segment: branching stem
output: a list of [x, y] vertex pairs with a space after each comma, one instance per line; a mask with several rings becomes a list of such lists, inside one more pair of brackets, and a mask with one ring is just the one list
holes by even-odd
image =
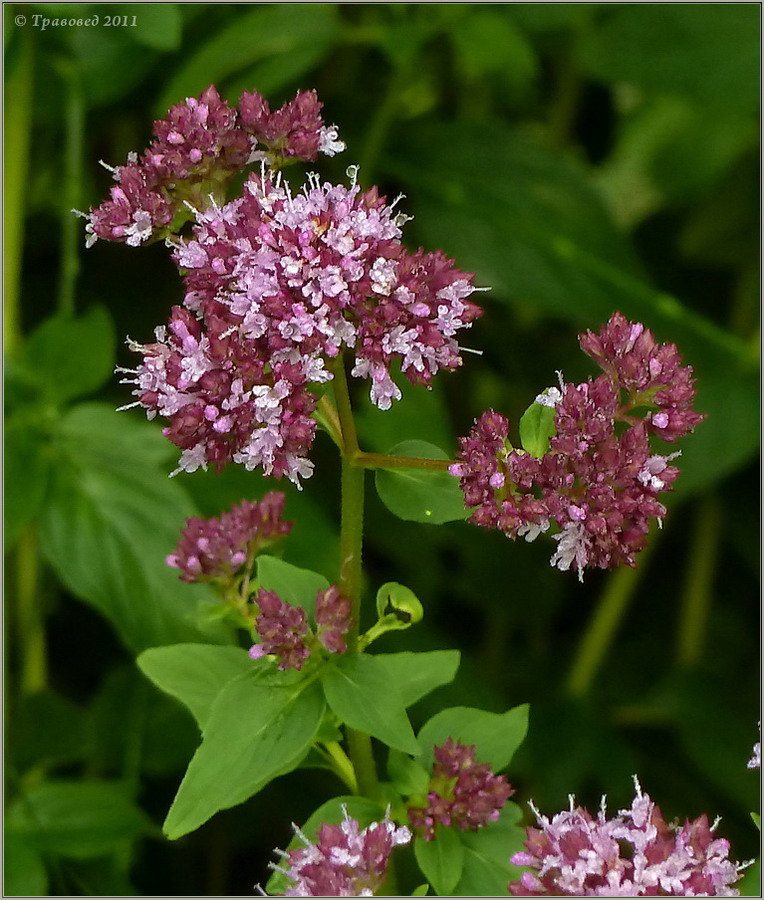
[[[352, 461], [360, 453], [350, 399], [343, 359], [340, 355], [334, 369], [333, 389], [342, 439], [341, 513], [340, 554], [340, 590], [351, 601], [351, 622], [347, 640], [349, 653], [358, 652], [358, 640], [360, 628], [363, 524], [365, 473], [364, 468], [355, 466]], [[348, 746], [359, 793], [371, 797], [376, 796], [378, 784], [370, 735], [347, 727], [346, 731]]]

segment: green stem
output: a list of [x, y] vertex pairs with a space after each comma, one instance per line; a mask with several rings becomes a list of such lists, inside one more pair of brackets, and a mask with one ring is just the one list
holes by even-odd
[[80, 268], [79, 243], [82, 234], [81, 223], [71, 211], [82, 203], [82, 171], [85, 107], [82, 89], [77, 70], [68, 60], [58, 60], [57, 67], [63, 79], [66, 92], [66, 105], [64, 151], [64, 195], [61, 206], [62, 219], [61, 226], [61, 261], [58, 291], [58, 312], [68, 317], [74, 314], [76, 283]]
[[689, 667], [699, 663], [703, 653], [706, 628], [712, 593], [714, 572], [716, 564], [721, 522], [718, 504], [714, 496], [703, 500], [697, 517], [688, 561], [684, 585], [677, 643], [677, 656], [680, 665]]
[[352, 464], [357, 467], [372, 469], [386, 469], [409, 468], [443, 471], [448, 471], [449, 467], [453, 464], [453, 460], [432, 459], [389, 455], [385, 454], [373, 453], [359, 451], [352, 459]]
[[580, 644], [568, 677], [566, 688], [568, 693], [576, 697], [582, 697], [587, 694], [596, 675], [612, 643], [629, 602], [645, 570], [650, 548], [646, 548], [641, 554], [639, 569], [634, 569], [624, 566], [613, 572], [609, 577], [598, 606], [589, 624]]
[[6, 64], [5, 105], [4, 237], [4, 339], [6, 353], [11, 356], [17, 352], [21, 341], [20, 298], [21, 274], [26, 197], [28, 185], [29, 151], [33, 105], [34, 49], [31, 28], [17, 32], [16, 55]]
[[18, 646], [22, 654], [20, 678], [20, 690], [22, 695], [44, 690], [47, 680], [46, 641], [44, 627], [44, 616], [40, 607], [40, 602], [38, 578], [39, 570], [38, 558], [39, 552], [37, 534], [31, 526], [27, 526], [19, 536], [16, 551], [17, 612]]
[[[359, 451], [343, 358], [339, 357], [335, 367], [333, 385], [337, 410], [342, 432], [341, 517], [340, 550], [340, 590], [351, 601], [351, 622], [347, 638], [348, 652], [358, 652], [361, 605], [362, 548], [364, 503], [365, 469], [352, 465], [352, 459]], [[349, 750], [360, 794], [372, 797], [376, 795], [378, 783], [370, 735], [347, 727], [346, 733]]]
[[325, 756], [332, 766], [333, 770], [354, 795], [358, 793], [358, 785], [354, 769], [350, 760], [338, 742], [327, 742], [322, 746], [317, 748]]

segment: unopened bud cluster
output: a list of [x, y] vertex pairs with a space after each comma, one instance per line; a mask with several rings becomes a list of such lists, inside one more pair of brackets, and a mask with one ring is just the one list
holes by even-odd
[[500, 812], [507, 800], [514, 792], [504, 776], [493, 774], [488, 764], [476, 762], [476, 749], [474, 745], [468, 746], [449, 737], [443, 746], [433, 748], [435, 759], [425, 807], [409, 807], [409, 819], [412, 827], [428, 841], [435, 839], [435, 825], [455, 826], [462, 830], [475, 830], [498, 819]]
[[335, 584], [317, 592], [315, 607], [316, 634], [312, 632], [304, 609], [284, 602], [274, 591], [260, 589], [255, 598], [258, 609], [255, 625], [260, 642], [252, 646], [249, 652], [250, 658], [257, 659], [267, 655], [277, 657], [279, 669], [301, 670], [319, 643], [331, 653], [345, 653], [347, 649], [345, 637], [350, 627], [351, 607], [349, 599], [344, 596]]
[[466, 506], [475, 508], [470, 521], [482, 526], [497, 528], [511, 538], [523, 537], [530, 542], [554, 524], [559, 530], [553, 536], [558, 543], [550, 562], [561, 570], [576, 569], [580, 578], [586, 567], [612, 568], [622, 564], [635, 565], [635, 556], [645, 545], [651, 518], [661, 521], [667, 512], [657, 496], [670, 488], [680, 471], [670, 463], [679, 453], [662, 455], [651, 450], [651, 435], [671, 443], [689, 432], [705, 417], [691, 409], [695, 391], [691, 367], [683, 366], [675, 344], [659, 344], [648, 329], [616, 313], [598, 335], [588, 332], [580, 337], [580, 347], [600, 365], [604, 374], [579, 385], [562, 383], [538, 396], [537, 403], [554, 407], [555, 434], [541, 459], [511, 447], [507, 417], [491, 410], [479, 417], [469, 436], [460, 439], [459, 461], [449, 471], [460, 478]]
[[253, 162], [264, 160], [274, 166], [290, 161], [314, 161], [320, 152], [331, 156], [345, 148], [338, 139], [336, 127], [325, 127], [320, 112], [322, 106], [314, 91], [302, 92], [275, 112], [271, 112], [268, 102], [257, 92], [243, 92], [237, 109], [229, 106], [212, 85], [198, 98], [191, 98], [172, 107], [165, 118], [154, 122], [154, 139], [143, 154], [131, 153], [126, 164], [112, 169], [115, 182], [110, 198], [86, 215], [89, 246], [99, 238], [135, 246], [158, 236], [165, 236], [175, 231], [174, 220], [180, 217], [179, 225], [188, 218], [187, 205], [207, 207], [209, 195], [220, 196], [230, 180]]
[[256, 554], [291, 532], [292, 523], [282, 521], [285, 496], [279, 491], [268, 492], [260, 502], [242, 501], [220, 516], [207, 519], [192, 517], [187, 520], [175, 552], [166, 558], [167, 565], [180, 570], [180, 579], [186, 582], [221, 580], [229, 584], [247, 565], [251, 565]]

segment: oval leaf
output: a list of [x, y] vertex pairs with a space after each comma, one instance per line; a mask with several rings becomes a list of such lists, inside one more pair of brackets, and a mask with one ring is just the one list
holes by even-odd
[[422, 754], [420, 761], [425, 768], [429, 768], [433, 760], [433, 747], [442, 745], [450, 737], [467, 745], [475, 745], [477, 750], [477, 762], [490, 764], [494, 772], [504, 769], [525, 737], [528, 725], [528, 704], [522, 704], [502, 714], [497, 714], [473, 708], [455, 707], [444, 710], [430, 719], [419, 732], [418, 739]]
[[165, 563], [165, 556], [175, 548], [185, 519], [196, 512], [179, 483], [169, 479], [165, 473], [146, 465], [155, 450], [142, 447], [146, 425], [97, 405], [87, 406], [85, 416], [77, 406], [62, 421], [55, 446], [59, 454], [49, 497], [42, 514], [42, 546], [48, 560], [63, 582], [74, 594], [95, 606], [111, 620], [127, 644], [135, 650], [202, 638], [206, 633], [226, 640], [229, 632], [211, 624], [202, 633], [193, 623], [196, 605], [210, 593], [206, 586], [184, 584]]
[[105, 855], [151, 829], [151, 821], [116, 785], [103, 782], [48, 781], [37, 785], [27, 791], [10, 806], [7, 815], [8, 828], [31, 845], [45, 851], [76, 859], [85, 859]]
[[414, 847], [416, 858], [421, 870], [438, 894], [442, 896], [451, 894], [461, 877], [464, 863], [464, 848], [455, 830], [437, 824], [435, 839], [426, 842], [420, 835], [416, 837]]
[[25, 347], [23, 365], [35, 378], [45, 394], [53, 400], [60, 402], [93, 392], [111, 377], [115, 362], [116, 339], [113, 321], [105, 308], [96, 305], [88, 313], [76, 318], [58, 315], [46, 320], [32, 333]]
[[203, 730], [216, 698], [228, 682], [245, 672], [262, 670], [262, 663], [269, 667], [267, 661], [250, 659], [246, 650], [236, 647], [186, 643], [177, 645], [150, 648], [138, 656], [137, 663], [143, 673], [164, 692], [176, 698], [187, 707]]
[[257, 573], [259, 586], [277, 593], [286, 603], [304, 608], [309, 617], [313, 618], [317, 591], [329, 588], [329, 582], [325, 577], [315, 572], [292, 565], [274, 557], [264, 555], [257, 558]]
[[[403, 520], [431, 524], [438, 524], [465, 519], [469, 513], [464, 504], [464, 497], [459, 487], [458, 479], [444, 471], [405, 468], [401, 469], [381, 469], [376, 472], [375, 483], [377, 492], [384, 505], [395, 515]], [[448, 456], [439, 448], [432, 444], [422, 441], [405, 441], [389, 450], [390, 455], [447, 460]]]
[[418, 754], [419, 748], [407, 716], [402, 696], [395, 684], [391, 684], [387, 668], [375, 657], [363, 654], [341, 656], [334, 665], [327, 667], [323, 677], [323, 685], [327, 701], [335, 713], [350, 727], [372, 735], [387, 745], [411, 754]]
[[403, 652], [392, 654], [377, 654], [374, 658], [386, 666], [390, 681], [397, 686], [407, 708], [438, 687], [453, 680], [460, 662], [460, 652], [456, 650], [422, 652]]
[[535, 458], [541, 458], [550, 449], [550, 438], [556, 434], [555, 421], [556, 408], [533, 402], [520, 419], [519, 428], [520, 437], [523, 449]]
[[274, 778], [295, 768], [309, 749], [324, 713], [324, 700], [318, 685], [314, 683], [306, 688], [303, 680], [295, 682], [291, 673], [280, 673], [281, 679], [274, 678], [267, 684], [259, 684], [256, 673], [244, 673], [228, 683], [217, 697], [204, 730], [202, 743], [191, 762], [163, 826], [166, 836], [173, 840], [196, 829], [217, 812], [243, 802], [256, 793]]
[[526, 834], [525, 829], [518, 826], [522, 816], [520, 807], [509, 801], [502, 810], [498, 820], [474, 832], [463, 832], [460, 837], [464, 850], [464, 862], [462, 875], [455, 892], [458, 896], [506, 896], [508, 882], [518, 880], [522, 875], [523, 869], [512, 865], [510, 859], [513, 854], [522, 850]]

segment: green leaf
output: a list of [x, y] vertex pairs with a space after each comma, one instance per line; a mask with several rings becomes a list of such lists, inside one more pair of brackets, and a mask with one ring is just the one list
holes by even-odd
[[5, 832], [4, 847], [4, 896], [48, 896], [48, 878], [41, 854], [30, 844], [16, 834], [8, 827]]
[[157, 51], [142, 44], [137, 45], [128, 33], [133, 27], [103, 27], [104, 15], [114, 15], [113, 7], [105, 5], [97, 8], [102, 20], [98, 26], [69, 29], [60, 29], [60, 33], [71, 45], [79, 71], [86, 101], [90, 108], [100, 107], [113, 103], [128, 94], [148, 75], [158, 58]]
[[522, 814], [518, 806], [509, 801], [502, 810], [497, 821], [475, 831], [461, 833], [460, 838], [464, 848], [464, 864], [462, 876], [454, 893], [459, 896], [507, 896], [507, 884], [521, 877], [523, 869], [512, 865], [509, 860], [513, 854], [522, 850], [526, 829], [519, 827]]
[[117, 8], [119, 16], [128, 16], [130, 22], [135, 15], [136, 25], [125, 29], [128, 36], [140, 44], [159, 50], [167, 51], [179, 49], [181, 43], [182, 19], [178, 5], [174, 3], [143, 3], [139, 4], [122, 4]]
[[424, 613], [421, 603], [413, 592], [408, 588], [396, 582], [387, 582], [379, 588], [376, 597], [376, 606], [378, 615], [380, 619], [389, 614], [395, 615], [406, 626], [421, 621]]
[[264, 96], [269, 97], [280, 94], [287, 86], [300, 83], [302, 77], [320, 64], [331, 51], [333, 42], [329, 41], [319, 41], [314, 44], [301, 44], [289, 52], [276, 55], [260, 61], [233, 78], [225, 80], [224, 95], [233, 102], [237, 101], [243, 91], [251, 91], [254, 87]]
[[756, 826], [759, 831], [761, 830], [761, 819], [760, 814], [753, 812], [752, 811], [751, 816], [752, 820]]
[[[167, 84], [156, 106], [156, 112], [162, 116], [169, 106], [188, 96], [197, 95], [212, 83], [217, 84], [245, 68], [269, 57], [286, 56], [305, 47], [331, 47], [337, 34], [338, 24], [334, 7], [329, 4], [299, 4], [285, 7], [279, 5], [254, 7], [242, 13], [238, 12], [231, 22], [215, 34], [184, 62]], [[252, 84], [250, 89], [257, 88], [258, 84]]]
[[111, 317], [104, 307], [95, 306], [88, 313], [76, 318], [58, 315], [43, 322], [30, 336], [24, 351], [23, 366], [32, 374], [46, 396], [55, 402], [63, 402], [93, 392], [111, 377], [115, 362], [115, 331]]
[[[375, 483], [377, 492], [384, 505], [395, 515], [403, 520], [431, 524], [438, 524], [465, 519], [469, 513], [464, 504], [464, 498], [457, 479], [444, 471], [405, 468], [401, 469], [381, 469], [376, 472]], [[445, 460], [449, 457], [438, 447], [423, 441], [404, 441], [391, 449], [388, 454], [393, 455]]]
[[427, 896], [429, 889], [430, 885], [428, 883], [424, 883], [413, 890], [410, 896], [414, 897], [423, 896]]
[[[359, 796], [338, 796], [321, 805], [299, 829], [310, 840], [315, 840], [322, 823], [337, 825], [344, 821], [343, 806], [349, 816], [357, 821], [363, 829], [373, 822], [382, 820], [384, 816], [384, 809], [378, 802]], [[265, 890], [269, 896], [280, 896], [288, 889], [289, 882], [281, 872], [274, 871], [267, 883]], [[286, 849], [296, 849], [305, 846], [296, 833]]]
[[151, 823], [147, 816], [116, 786], [107, 782], [47, 781], [32, 787], [12, 803], [7, 812], [7, 827], [31, 845], [41, 850], [76, 859], [86, 859], [112, 852], [151, 829]]
[[744, 871], [743, 875], [740, 881], [735, 884], [735, 889], [738, 890], [741, 897], [760, 897], [762, 893], [761, 886], [761, 860], [757, 860], [754, 864]]
[[397, 750], [391, 749], [388, 758], [387, 771], [393, 785], [398, 793], [404, 796], [427, 793], [430, 777], [430, 773], [423, 768], [417, 761]]
[[460, 880], [464, 863], [464, 848], [455, 830], [438, 824], [436, 828], [435, 839], [426, 842], [420, 835], [415, 838], [414, 847], [416, 859], [422, 872], [439, 895], [450, 895]]
[[420, 761], [425, 768], [429, 768], [433, 760], [433, 747], [442, 745], [449, 737], [468, 745], [476, 745], [478, 762], [489, 764], [495, 773], [504, 769], [525, 737], [528, 725], [528, 705], [524, 704], [513, 708], [502, 714], [497, 714], [473, 708], [455, 707], [444, 710], [430, 719], [419, 732], [418, 739], [422, 754]]
[[317, 591], [329, 588], [329, 582], [325, 577], [315, 572], [292, 565], [274, 557], [264, 555], [257, 558], [257, 573], [259, 586], [276, 593], [286, 602], [305, 609], [309, 617], [313, 618]]
[[84, 713], [80, 707], [51, 690], [47, 690], [23, 696], [14, 707], [13, 726], [8, 733], [7, 754], [6, 761], [21, 773], [39, 766], [61, 765], [83, 760], [85, 749]]
[[4, 539], [6, 552], [12, 547], [24, 525], [37, 519], [41, 510], [52, 470], [53, 462], [49, 437], [24, 416], [16, 415], [6, 424], [4, 449], [5, 469], [5, 526]]
[[387, 668], [389, 680], [399, 688], [405, 707], [409, 707], [438, 687], [452, 681], [459, 666], [461, 652], [457, 650], [422, 652], [403, 652], [392, 654], [378, 654], [373, 657]]
[[550, 448], [550, 438], [556, 434], [555, 421], [556, 408], [533, 402], [520, 419], [519, 428], [520, 437], [523, 449], [534, 457], [541, 458]]
[[464, 17], [452, 33], [457, 56], [466, 77], [471, 80], [491, 75], [501, 80], [502, 84], [518, 93], [527, 93], [537, 74], [538, 66], [533, 46], [517, 27], [502, 7], [471, 10], [470, 14]]
[[204, 730], [202, 743], [191, 762], [163, 826], [166, 836], [173, 840], [196, 829], [217, 812], [242, 803], [260, 790], [272, 779], [295, 769], [310, 747], [323, 715], [324, 703], [320, 688], [314, 683], [306, 687], [304, 679], [295, 680], [294, 673], [279, 673], [264, 683], [258, 680], [257, 673], [243, 673], [228, 683], [217, 697]]
[[579, 49], [580, 59], [588, 72], [600, 77], [609, 85], [615, 82], [625, 82], [649, 92], [687, 96], [705, 105], [723, 108], [733, 106], [749, 111], [757, 108], [758, 90], [760, 10], [756, 6], [713, 4], [701, 16], [690, 6], [668, 4], [656, 6], [648, 17], [635, 3], [610, 10], [610, 15], [601, 18], [597, 27], [588, 29]]
[[[98, 404], [74, 408], [62, 421], [56, 441], [56, 472], [41, 520], [42, 549], [48, 561], [71, 592], [95, 606], [110, 619], [126, 643], [135, 650], [203, 638], [202, 632], [192, 624], [198, 602], [209, 595], [207, 586], [184, 584], [164, 560], [177, 544], [184, 520], [196, 512], [179, 484], [146, 464], [155, 451], [151, 445], [141, 445], [147, 427]], [[226, 640], [228, 632], [210, 624], [205, 634]]]
[[263, 670], [262, 660], [255, 661], [250, 659], [246, 651], [237, 647], [186, 643], [177, 645], [151, 648], [138, 655], [137, 663], [142, 672], [163, 691], [176, 698], [187, 707], [196, 720], [200, 728], [204, 729], [215, 700], [227, 683], [245, 672]]
[[110, 668], [86, 710], [87, 770], [103, 778], [111, 774], [122, 775], [127, 771], [139, 771], [149, 777], [174, 777], [187, 766], [199, 743], [199, 729], [185, 709], [172, 698], [153, 687], [131, 660]]
[[334, 663], [326, 668], [323, 677], [323, 684], [327, 702], [340, 719], [353, 728], [370, 734], [389, 746], [416, 755], [419, 749], [406, 713], [402, 695], [396, 685], [391, 683], [388, 670], [377, 658], [366, 654], [349, 654], [338, 658]]

